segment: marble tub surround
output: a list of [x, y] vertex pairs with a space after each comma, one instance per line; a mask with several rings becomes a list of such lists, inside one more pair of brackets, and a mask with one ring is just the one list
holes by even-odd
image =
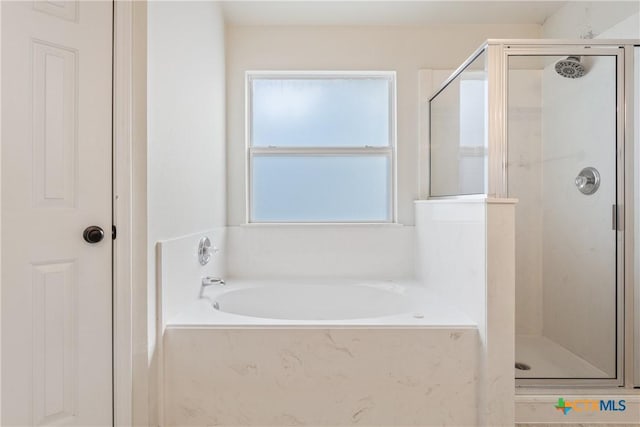
[[514, 408], [515, 380], [513, 375], [515, 339], [515, 211], [516, 199], [493, 199], [479, 196], [454, 199], [416, 201], [416, 277], [446, 301], [462, 311], [477, 323], [480, 344], [479, 355], [480, 372], [477, 391], [479, 398], [479, 425], [505, 426], [514, 424]]
[[314, 278], [321, 277], [336, 278], [393, 279], [413, 277], [414, 265], [414, 227], [395, 224], [251, 224], [239, 226], [227, 226], [228, 246], [228, 276], [236, 278], [277, 278]]
[[252, 426], [301, 425], [322, 426], [363, 425], [373, 426], [430, 425], [468, 426], [477, 424], [477, 420], [478, 336], [474, 327], [410, 328], [278, 328], [223, 328], [215, 327], [197, 328], [168, 326], [164, 338], [164, 396], [164, 426], [200, 426], [207, 425]]
[[[200, 234], [158, 243], [158, 253], [161, 296], [160, 341], [161, 426], [279, 426], [290, 425], [335, 426], [352, 425], [387, 426], [415, 425], [490, 426], [514, 425], [513, 201], [481, 198], [463, 201], [426, 201], [416, 203], [416, 227], [384, 226], [365, 239], [370, 227], [350, 228], [340, 250], [340, 226], [326, 230], [312, 226], [296, 237], [297, 227], [239, 227], [225, 237], [224, 231], [206, 233], [221, 250], [214, 258], [215, 263], [204, 267], [197, 262], [196, 249]], [[226, 279], [227, 286], [207, 288], [206, 295], [255, 287], [302, 286], [320, 281], [329, 286], [350, 286], [375, 276], [374, 285], [412, 294], [414, 308], [365, 319], [269, 319], [214, 310], [211, 299], [198, 299], [201, 277], [208, 274]], [[313, 249], [332, 257], [313, 260]], [[271, 254], [268, 249], [270, 241], [275, 245]], [[352, 304], [367, 304], [356, 298]], [[275, 238], [283, 230], [283, 241]], [[295, 255], [291, 248], [301, 248]]]

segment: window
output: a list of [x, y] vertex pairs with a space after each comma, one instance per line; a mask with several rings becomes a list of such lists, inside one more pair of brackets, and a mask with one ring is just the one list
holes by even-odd
[[395, 218], [394, 193], [395, 169], [395, 72], [311, 72], [307, 73], [269, 72], [248, 72], [247, 77], [247, 101], [248, 223], [279, 223], [393, 222]]

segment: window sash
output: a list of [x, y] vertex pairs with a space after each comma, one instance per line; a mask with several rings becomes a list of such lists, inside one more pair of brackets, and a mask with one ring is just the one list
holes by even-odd
[[[246, 195], [245, 205], [246, 223], [251, 224], [338, 224], [342, 223], [357, 224], [388, 224], [397, 222], [397, 200], [396, 177], [397, 170], [396, 141], [396, 85], [395, 72], [360, 71], [348, 72], [323, 71], [317, 72], [275, 71], [247, 71], [245, 80], [246, 88], [245, 132], [246, 144], [245, 179]], [[321, 147], [285, 147], [279, 146], [257, 147], [252, 145], [252, 124], [253, 120], [252, 99], [252, 80], [257, 79], [348, 79], [377, 78], [389, 80], [389, 145], [385, 146]], [[299, 156], [386, 156], [389, 160], [390, 167], [387, 186], [389, 195], [388, 206], [388, 220], [372, 221], [340, 221], [324, 220], [320, 222], [316, 221], [255, 221], [252, 217], [252, 207], [253, 193], [252, 182], [253, 160], [255, 156]]]
[[[388, 224], [397, 222], [396, 217], [395, 159], [394, 151], [391, 147], [351, 148], [324, 148], [320, 149], [312, 148], [271, 148], [255, 147], [248, 152], [248, 164], [246, 180], [246, 192], [247, 196], [246, 205], [246, 219], [248, 224]], [[253, 198], [253, 166], [255, 157], [271, 156], [277, 157], [284, 156], [293, 157], [297, 156], [304, 157], [345, 157], [349, 156], [358, 157], [374, 156], [387, 158], [389, 162], [389, 171], [386, 185], [389, 196], [387, 207], [387, 220], [324, 220], [320, 221], [262, 220], [256, 220], [252, 219], [253, 210], [252, 206]]]
[[[350, 80], [373, 79], [386, 80], [389, 84], [388, 106], [389, 116], [389, 124], [388, 145], [383, 147], [390, 147], [395, 148], [396, 138], [396, 71], [247, 71], [245, 81], [245, 129], [246, 143], [247, 147], [254, 147], [253, 142], [253, 80], [292, 80], [296, 79], [305, 80]], [[353, 146], [359, 148], [366, 148], [370, 146]]]
[[346, 155], [372, 155], [393, 154], [393, 148], [389, 146], [381, 147], [282, 147], [273, 146], [269, 147], [250, 147], [249, 151], [251, 155], [257, 154], [260, 155], [306, 155], [310, 156], [315, 155], [335, 155], [339, 156]]

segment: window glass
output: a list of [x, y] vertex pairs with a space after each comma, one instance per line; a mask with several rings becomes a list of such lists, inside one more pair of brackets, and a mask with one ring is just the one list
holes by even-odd
[[378, 147], [390, 145], [390, 78], [252, 78], [252, 94], [251, 145], [258, 147], [360, 147], [371, 146]]
[[390, 159], [384, 155], [347, 156], [256, 155], [253, 159], [252, 180], [252, 221], [264, 222], [350, 222], [354, 221], [373, 222], [390, 220], [390, 202], [391, 198], [389, 189]]

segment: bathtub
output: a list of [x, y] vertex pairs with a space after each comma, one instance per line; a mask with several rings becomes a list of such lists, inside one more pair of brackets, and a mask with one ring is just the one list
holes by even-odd
[[374, 426], [476, 425], [478, 361], [479, 340], [476, 325], [460, 312], [444, 303], [424, 287], [410, 281], [346, 280], [248, 280], [230, 279], [225, 286], [209, 286], [201, 299], [195, 298], [167, 322], [163, 337], [163, 417], [165, 426], [280, 426], [299, 425], [336, 426], [356, 424]]
[[455, 308], [443, 303], [439, 298], [424, 287], [412, 281], [341, 280], [250, 280], [230, 279], [224, 286], [214, 285], [206, 288], [202, 298], [194, 301], [182, 312], [169, 321], [169, 325], [198, 326], [245, 326], [249, 325], [260, 326], [357, 326], [476, 326], [469, 318]]

